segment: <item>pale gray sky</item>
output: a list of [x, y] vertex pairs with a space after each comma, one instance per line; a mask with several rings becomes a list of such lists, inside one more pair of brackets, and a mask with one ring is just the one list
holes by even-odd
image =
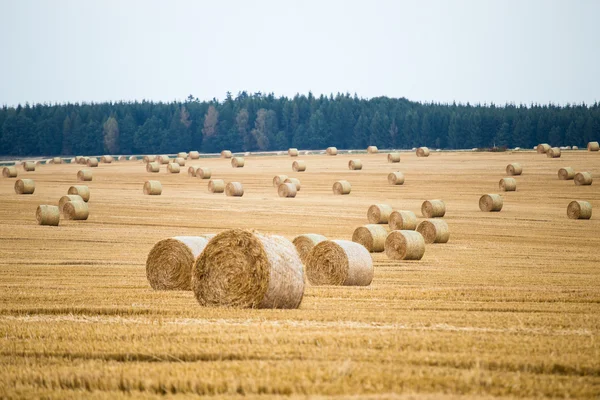
[[62, 1], [0, 0], [0, 104], [14, 105], [26, 102], [63, 102], [137, 100], [171, 101], [193, 95], [201, 99], [223, 98], [227, 91], [273, 92], [277, 95], [348, 92], [367, 98], [383, 95], [421, 101], [456, 102], [592, 103], [600, 98], [600, 0], [556, 1], [552, 0], [370, 1], [223, 0], [201, 1]]

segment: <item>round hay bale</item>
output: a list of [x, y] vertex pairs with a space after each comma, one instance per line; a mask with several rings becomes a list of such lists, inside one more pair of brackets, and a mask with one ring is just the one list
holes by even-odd
[[202, 236], [179, 236], [161, 240], [155, 244], [148, 254], [146, 265], [146, 275], [151, 287], [155, 290], [191, 290], [192, 270], [196, 259], [202, 252], [210, 240]]
[[156, 156], [152, 155], [145, 155], [142, 160], [143, 160], [144, 163], [148, 163], [155, 162], [156, 160]]
[[192, 289], [198, 302], [203, 306], [219, 306], [243, 308], [276, 308], [291, 309], [298, 308], [302, 300], [304, 289], [303, 265], [293, 244], [288, 240], [280, 236], [270, 236], [238, 229], [224, 231], [214, 237], [196, 260], [192, 273]]
[[579, 150], [578, 146], [572, 146], [572, 150]]
[[188, 176], [191, 177], [196, 177], [196, 172], [199, 167], [197, 166], [189, 166], [188, 169]]
[[413, 230], [395, 230], [390, 232], [385, 241], [385, 252], [388, 258], [394, 260], [420, 260], [423, 256], [425, 252], [425, 241], [423, 237], [420, 233]]
[[35, 184], [33, 180], [31, 179], [19, 179], [15, 182], [14, 189], [17, 195], [18, 194], [22, 194], [26, 195], [29, 194], [33, 194], [35, 190]]
[[221, 152], [221, 157], [224, 158], [232, 158], [232, 152], [228, 150], [224, 150], [222, 151]]
[[552, 147], [554, 148], [550, 148], [546, 153], [546, 154], [548, 158], [560, 158], [561, 156], [561, 149], [558, 147]]
[[388, 163], [399, 163], [401, 159], [400, 154], [399, 152], [392, 152], [394, 153], [390, 153], [387, 155], [387, 159]]
[[558, 172], [558, 176], [559, 180], [573, 180], [575, 176], [576, 173], [574, 169], [570, 167], [563, 167], [565, 168], [560, 168]]
[[80, 202], [84, 203], [84, 202], [81, 196], [77, 195], [65, 195], [60, 198], [58, 208], [59, 208], [59, 212], [62, 213], [64, 212], [64, 207], [67, 203], [72, 202]]
[[334, 195], [346, 195], [350, 194], [351, 190], [351, 185], [348, 181], [344, 180], [340, 180], [335, 182], [332, 189]]
[[84, 202], [88, 202], [90, 198], [90, 191], [88, 187], [89, 186], [79, 185], [73, 185], [75, 186], [71, 186], [68, 190], [68, 194], [73, 195], [80, 195]]
[[111, 163], [115, 160], [114, 159], [112, 156], [108, 155], [103, 155], [105, 156], [101, 156], [100, 161], [102, 163]]
[[209, 192], [214, 193], [223, 193], [225, 190], [225, 183], [223, 180], [219, 179], [213, 179], [208, 181], [208, 188]]
[[14, 166], [3, 167], [2, 173], [3, 177], [10, 178], [12, 178], [17, 177], [18, 173], [17, 170], [18, 169]]
[[503, 204], [503, 200], [501, 196], [497, 194], [486, 194], [481, 196], [479, 200], [479, 207], [481, 211], [486, 212], [498, 212], [502, 210]]
[[500, 190], [505, 192], [512, 191], [516, 191], [517, 183], [515, 179], [513, 178], [502, 178], [499, 182], [499, 188]]
[[510, 163], [512, 164], [508, 164], [506, 168], [506, 173], [510, 176], [514, 176], [521, 175], [523, 170], [521, 164], [519, 163]]
[[542, 154], [544, 154], [548, 152], [548, 150], [552, 147], [546, 143], [540, 143], [542, 144], [538, 144], [538, 145], [536, 148], [537, 153]]
[[310, 155], [313, 153], [310, 151], [306, 151], [305, 150], [304, 155]]
[[367, 213], [367, 218], [370, 224], [386, 224], [389, 222], [389, 218], [393, 210], [391, 206], [386, 204], [374, 204], [369, 207]]
[[146, 164], [146, 171], [149, 172], [154, 173], [158, 173], [160, 170], [160, 164], [157, 162], [150, 162]]
[[59, 210], [57, 206], [47, 205], [39, 205], [36, 211], [36, 218], [38, 225], [56, 226], [60, 225], [59, 224], [60, 218], [60, 214]]
[[575, 175], [574, 179], [575, 185], [579, 186], [582, 185], [591, 185], [593, 181], [593, 179], [591, 173], [587, 172], [580, 172]]
[[225, 190], [226, 196], [240, 197], [243, 196], [244, 192], [242, 184], [239, 182], [230, 182], [226, 184]]
[[201, 167], [196, 170], [196, 177], [200, 178], [201, 179], [210, 179], [212, 175], [211, 171], [209, 168], [205, 167]]
[[279, 185], [278, 189], [278, 193], [279, 197], [289, 198], [293, 198], [295, 197], [297, 193], [296, 186], [292, 183], [283, 183]]
[[162, 191], [162, 186], [160, 182], [155, 180], [149, 180], [144, 183], [143, 190], [144, 195], [161, 195]]
[[127, 161], [127, 157], [123, 155], [121, 156], [119, 156], [118, 159], [119, 162], [123, 161]]
[[177, 158], [183, 158], [185, 160], [188, 156], [189, 155], [185, 152], [181, 152], [177, 153]]
[[299, 154], [299, 152], [297, 148], [289, 148], [288, 151], [288, 155], [291, 157], [297, 157]]
[[92, 181], [92, 171], [87, 169], [81, 169], [83, 170], [79, 170], [77, 174], [77, 179], [80, 181]]
[[52, 160], [52, 164], [62, 164], [63, 162], [63, 160], [59, 157], [53, 157]]
[[296, 178], [286, 178], [284, 181], [284, 183], [290, 183], [295, 185], [296, 189], [296, 191], [300, 191], [301, 187], [301, 182]]
[[274, 187], [278, 188], [280, 184], [284, 183], [284, 181], [289, 177], [286, 175], [275, 175], [272, 182], [273, 183], [273, 187]]
[[88, 167], [98, 167], [98, 159], [94, 157], [91, 157], [86, 160], [86, 162]]
[[600, 146], [599, 142], [595, 141], [593, 142], [589, 142], [587, 145], [587, 149], [588, 151], [592, 151], [597, 152], [595, 151], [600, 151]]
[[416, 151], [417, 158], [418, 157], [428, 157], [430, 154], [430, 150], [426, 147], [419, 147]]
[[370, 252], [383, 252], [384, 250], [385, 240], [387, 236], [387, 230], [382, 225], [374, 224], [369, 224], [356, 228], [354, 232], [353, 231], [352, 242], [360, 243], [363, 246]]
[[75, 156], [75, 163], [80, 164], [83, 158], [83, 156]]
[[368, 146], [367, 149], [367, 153], [370, 154], [374, 154], [378, 153], [378, 149], [377, 146]]
[[429, 201], [425, 201], [422, 203], [421, 210], [423, 217], [428, 218], [440, 218], [444, 216], [446, 211], [445, 203], [441, 200], [431, 200]]
[[422, 221], [417, 227], [417, 232], [421, 233], [424, 239], [426, 244], [437, 243], [447, 243], [449, 239], [450, 234], [449, 229], [447, 224], [444, 220], [434, 219]]
[[233, 157], [231, 160], [231, 164], [233, 168], [240, 168], [244, 167], [245, 161], [246, 160], [242, 157]]
[[73, 159], [70, 159], [70, 163], [73, 164], [77, 163], [76, 162], [75, 158], [71, 158]]
[[394, 185], [402, 185], [405, 181], [405, 177], [403, 173], [399, 171], [389, 173], [387, 179], [389, 184]]
[[87, 203], [78, 201], [70, 201], [65, 203], [63, 207], [63, 214], [66, 219], [71, 220], [87, 220], [89, 215], [89, 211]]
[[325, 236], [317, 234], [304, 234], [296, 236], [293, 240], [293, 243], [302, 261], [305, 265], [308, 255], [313, 248], [315, 246], [319, 243], [328, 239]]
[[336, 147], [328, 147], [326, 150], [326, 154], [332, 156], [333, 156], [337, 155], [338, 151]]
[[401, 210], [399, 211], [394, 211], [390, 214], [388, 223], [391, 230], [415, 230], [417, 226], [417, 216], [411, 211]]
[[137, 157], [135, 156], [131, 156], [127, 159], [130, 161], [136, 161], [137, 159]]
[[23, 163], [23, 167], [24, 171], [31, 172], [35, 171], [36, 164], [35, 163], [30, 161], [27, 161]]
[[306, 162], [301, 160], [296, 160], [298, 161], [294, 161], [292, 165], [292, 168], [294, 172], [304, 172], [306, 169]]
[[368, 286], [372, 282], [373, 276], [373, 260], [367, 249], [363, 246], [355, 242], [343, 240], [325, 240], [315, 245], [307, 257], [306, 264], [306, 273], [308, 281], [314, 285]]
[[573, 219], [590, 219], [592, 215], [592, 206], [589, 202], [585, 201], [571, 201], [567, 208], [567, 214], [568, 218]]
[[167, 166], [167, 172], [170, 173], [180, 173], [180, 166], [178, 163], [172, 162], [174, 163], [169, 163]]
[[348, 166], [349, 170], [361, 170], [362, 168], [362, 164], [361, 160], [357, 159], [353, 159], [348, 162]]
[[174, 162], [178, 164], [180, 166], [185, 166], [185, 158], [179, 157], [177, 157]]
[[168, 155], [159, 155], [158, 157], [157, 155], [156, 161], [160, 164], [169, 164], [171, 161]]
[[200, 157], [200, 153], [197, 151], [190, 151], [188, 155], [188, 158], [193, 160], [201, 158]]

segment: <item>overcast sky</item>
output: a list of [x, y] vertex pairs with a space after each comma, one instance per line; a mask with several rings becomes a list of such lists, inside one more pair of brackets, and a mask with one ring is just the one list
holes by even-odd
[[379, 96], [402, 97], [419, 101], [488, 103], [529, 102], [575, 103], [600, 101], [600, 0], [555, 1], [551, 0], [377, 1], [295, 1], [290, 0], [256, 1], [62, 1], [0, 0], [0, 104], [14, 105], [18, 103], [141, 100], [167, 101], [184, 99], [190, 94], [201, 99], [224, 98], [226, 91], [272, 92], [276, 95], [313, 94], [347, 92], [368, 98]]

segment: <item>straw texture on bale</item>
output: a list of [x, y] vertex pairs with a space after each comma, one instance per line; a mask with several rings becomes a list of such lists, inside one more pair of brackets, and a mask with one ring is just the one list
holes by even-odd
[[143, 189], [143, 193], [146, 195], [161, 195], [162, 191], [162, 186], [160, 182], [155, 180], [149, 180], [144, 183]]
[[590, 219], [592, 215], [592, 206], [589, 202], [585, 201], [573, 201], [568, 204], [567, 210], [567, 214], [568, 218], [573, 219]]
[[346, 195], [350, 194], [351, 190], [351, 185], [348, 181], [344, 180], [340, 180], [340, 181], [335, 182], [332, 189], [334, 195]]
[[403, 173], [399, 171], [398, 171], [388, 174], [387, 180], [388, 178], [388, 183], [392, 185], [401, 185], [405, 182], [405, 178]]
[[299, 179], [295, 178], [291, 178], [289, 177], [284, 180], [284, 183], [290, 183], [295, 185], [296, 189], [296, 191], [300, 191], [301, 187], [301, 183]]
[[447, 243], [449, 239], [450, 234], [449, 229], [447, 224], [444, 220], [434, 219], [422, 221], [417, 227], [417, 232], [421, 233], [426, 243], [430, 244], [433, 243]]
[[123, 161], [127, 161], [127, 157], [123, 155], [121, 156], [119, 156], [118, 159], [119, 162]]
[[374, 224], [369, 224], [356, 228], [354, 232], [353, 231], [352, 242], [360, 243], [363, 246], [370, 252], [383, 252], [384, 250], [385, 240], [388, 234], [386, 229], [382, 225]]
[[17, 177], [18, 173], [17, 170], [18, 169], [14, 166], [3, 167], [2, 173], [3, 177], [10, 178], [12, 178]]
[[152, 155], [147, 155], [143, 156], [143, 162], [146, 163], [155, 162], [156, 160], [156, 156]]
[[292, 183], [283, 183], [279, 185], [278, 189], [278, 193], [279, 197], [289, 198], [293, 198], [295, 197], [297, 193], [296, 186]]
[[521, 175], [523, 170], [522, 167], [523, 166], [519, 163], [510, 163], [512, 164], [508, 164], [506, 168], [506, 173], [511, 176], [514, 176]]
[[297, 157], [299, 154], [299, 152], [297, 148], [289, 148], [288, 151], [288, 155], [291, 157]]
[[226, 196], [230, 196], [239, 197], [243, 196], [244, 192], [243, 185], [239, 182], [230, 182], [226, 184], [225, 190]]
[[208, 188], [209, 192], [214, 193], [223, 193], [225, 189], [225, 184], [224, 180], [217, 179], [213, 179], [208, 182]]
[[64, 207], [67, 203], [72, 202], [80, 202], [84, 203], [84, 202], [81, 196], [77, 195], [65, 195], [60, 198], [58, 207], [61, 214], [64, 210]]
[[66, 219], [73, 220], [87, 220], [89, 215], [89, 211], [87, 203], [83, 202], [75, 201], [71, 201], [66, 203], [63, 207], [63, 214]]
[[497, 194], [486, 194], [481, 196], [479, 200], [479, 207], [481, 211], [486, 212], [498, 212], [502, 210], [503, 204], [503, 200], [501, 196]]
[[540, 143], [542, 144], [538, 144], [538, 145], [536, 148], [537, 153], [542, 154], [543, 154], [547, 153], [550, 148], [551, 148], [550, 145], [549, 145], [545, 143]]
[[328, 147], [326, 150], [326, 154], [332, 156], [333, 156], [337, 155], [338, 151], [336, 147]]
[[33, 194], [35, 190], [35, 182], [31, 179], [19, 179], [15, 182], [14, 189], [17, 195], [18, 194]]
[[579, 186], [582, 185], [591, 185], [593, 181], [593, 179], [591, 173], [587, 172], [580, 172], [575, 175], [574, 179], [575, 185]]
[[231, 164], [233, 168], [239, 168], [244, 167], [245, 161], [243, 157], [233, 157], [231, 160]]
[[167, 166], [167, 172], [170, 173], [180, 173], [180, 166], [178, 163], [172, 162], [174, 163], [169, 163]]
[[401, 153], [395, 152], [391, 153], [390, 152], [387, 156], [387, 159], [388, 163], [399, 163], [401, 159], [400, 154]]
[[160, 170], [160, 164], [157, 162], [150, 162], [146, 164], [146, 171], [149, 172], [154, 173], [158, 173]]
[[294, 309], [299, 307], [304, 293], [304, 281], [303, 266], [295, 247], [290, 241], [280, 236], [271, 236], [235, 229], [220, 233], [211, 240], [197, 259], [193, 268], [192, 288], [198, 302], [204, 306], [221, 306], [243, 308], [271, 308]]
[[131, 156], [127, 159], [130, 161], [136, 161], [137, 159], [137, 157], [135, 156]]
[[212, 175], [210, 168], [204, 167], [197, 168], [195, 176], [201, 179], [210, 179]]
[[548, 158], [560, 158], [561, 156], [561, 149], [557, 147], [553, 147], [548, 150], [547, 153], [546, 152]]
[[357, 159], [354, 159], [349, 161], [348, 166], [349, 170], [361, 170], [362, 168], [362, 164], [361, 160]]
[[370, 224], [386, 224], [389, 222], [389, 218], [393, 210], [392, 206], [385, 204], [374, 204], [369, 207], [367, 213], [367, 218]]
[[419, 147], [416, 151], [417, 158], [418, 157], [428, 157], [430, 154], [430, 150], [426, 147]]
[[158, 157], [157, 155], [156, 161], [160, 164], [169, 164], [171, 161], [168, 155], [159, 155]]
[[68, 194], [73, 195], [80, 195], [84, 202], [88, 202], [90, 198], [90, 191], [88, 187], [89, 186], [79, 185], [73, 185], [75, 186], [71, 186], [68, 190]]
[[385, 253], [388, 258], [394, 260], [420, 260], [423, 256], [425, 252], [425, 241], [423, 237], [420, 233], [413, 230], [395, 230], [390, 232], [385, 241]]
[[500, 190], [505, 192], [512, 191], [516, 191], [517, 184], [515, 179], [513, 178], [502, 178], [499, 182], [499, 188]]
[[92, 181], [92, 172], [91, 170], [83, 169], [81, 170], [79, 170], [77, 174], [77, 179], [80, 181]]
[[570, 167], [563, 167], [565, 168], [560, 168], [558, 172], [558, 176], [559, 180], [570, 180], [574, 179], [576, 173], [574, 169]]
[[221, 152], [221, 157], [224, 158], [232, 158], [232, 152], [228, 150], [224, 150], [222, 151]]
[[38, 225], [56, 226], [60, 225], [59, 224], [60, 218], [60, 214], [58, 206], [46, 205], [39, 205], [36, 211], [36, 218]]
[[188, 169], [188, 176], [191, 177], [196, 177], [196, 171], [198, 167], [199, 166], [189, 166]]
[[273, 183], [273, 187], [274, 187], [278, 188], [280, 184], [284, 183], [284, 181], [289, 177], [286, 175], [275, 175], [272, 182]]
[[151, 250], [148, 255], [146, 263], [146, 275], [151, 287], [155, 290], [191, 290], [192, 270], [196, 259], [202, 252], [210, 240], [203, 236], [180, 236], [161, 240], [156, 243]]
[[371, 154], [375, 154], [378, 153], [378, 149], [377, 146], [368, 146], [367, 149], [367, 153]]
[[600, 146], [599, 142], [595, 141], [593, 142], [589, 142], [587, 145], [588, 152], [589, 151], [600, 151]]
[[417, 218], [415, 214], [411, 211], [403, 210], [398, 211], [393, 211], [390, 215], [388, 224], [391, 230], [415, 230], [417, 226]]
[[193, 160], [201, 158], [200, 157], [200, 153], [197, 151], [190, 151], [188, 155], [188, 158]]
[[306, 162], [301, 160], [296, 160], [298, 161], [294, 161], [292, 165], [292, 168], [294, 172], [302, 172], [306, 170]]
[[422, 215], [426, 218], [439, 218], [444, 216], [446, 211], [445, 203], [441, 200], [431, 200], [429, 201], [425, 201], [422, 203], [421, 210]]
[[307, 258], [306, 265], [306, 273], [308, 281], [314, 285], [368, 286], [372, 282], [373, 276], [373, 261], [371, 256], [365, 247], [355, 242], [343, 240], [327, 240], [319, 243], [312, 249]]
[[89, 157], [86, 162], [88, 167], [98, 167], [98, 159], [94, 157]]
[[325, 236], [317, 234], [304, 234], [296, 236], [293, 240], [293, 244], [294, 244], [302, 262], [305, 264], [308, 256], [313, 247], [319, 243], [328, 239]]
[[189, 155], [185, 152], [181, 152], [177, 153], [177, 158], [181, 158], [186, 159], [188, 156]]
[[30, 161], [27, 161], [23, 163], [23, 167], [25, 171], [30, 172], [35, 171], [35, 167], [36, 167], [35, 163]]

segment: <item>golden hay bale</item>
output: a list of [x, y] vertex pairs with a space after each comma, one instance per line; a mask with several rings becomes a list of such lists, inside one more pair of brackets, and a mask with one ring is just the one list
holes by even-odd
[[283, 183], [279, 185], [278, 189], [278, 193], [279, 197], [289, 198], [293, 198], [296, 196], [297, 192], [296, 186], [292, 183]]
[[108, 155], [103, 155], [105, 156], [101, 156], [100, 161], [102, 163], [111, 163], [115, 160], [114, 159], [112, 156]]
[[56, 226], [60, 225], [59, 224], [60, 218], [60, 214], [59, 210], [57, 206], [47, 205], [39, 205], [36, 211], [36, 218], [38, 225]]
[[88, 161], [90, 157], [84, 156], [80, 156], [79, 161], [78, 159], [78, 164], [85, 165], [87, 165], [87, 161]]
[[377, 146], [368, 146], [367, 149], [367, 153], [371, 154], [375, 154], [378, 153], [378, 149]]
[[388, 163], [399, 163], [401, 159], [400, 153], [398, 152], [392, 152], [394, 153], [390, 153], [387, 155], [387, 159]]
[[35, 190], [35, 184], [33, 180], [31, 179], [19, 179], [15, 182], [14, 189], [17, 195], [18, 194], [33, 194]]
[[157, 155], [156, 161], [160, 164], [169, 164], [171, 161], [168, 155], [159, 155], [158, 157]]
[[25, 171], [30, 172], [35, 171], [36, 164], [35, 163], [30, 161], [27, 161], [23, 163], [23, 167]]
[[179, 157], [177, 157], [174, 162], [178, 164], [180, 166], [185, 166], [185, 158]]
[[303, 263], [305, 264], [307, 259], [308, 255], [313, 248], [315, 246], [319, 243], [328, 239], [325, 236], [317, 234], [303, 234], [297, 236], [293, 239], [293, 243]]
[[63, 207], [63, 214], [66, 219], [71, 220], [87, 220], [89, 215], [89, 211], [87, 203], [83, 202], [75, 201], [71, 201], [66, 203]]
[[422, 221], [418, 226], [416, 230], [422, 235], [426, 243], [430, 244], [433, 243], [447, 243], [449, 239], [450, 234], [449, 229], [447, 224], [444, 220], [434, 219]]
[[513, 178], [502, 178], [499, 182], [499, 188], [500, 190], [505, 192], [512, 191], [516, 191], [517, 183], [515, 179]]
[[199, 167], [197, 166], [189, 166], [188, 169], [188, 176], [191, 177], [196, 177], [196, 172]]
[[239, 229], [223, 231], [211, 240], [197, 259], [192, 270], [192, 289], [198, 302], [203, 306], [219, 306], [243, 308], [276, 308], [293, 309], [299, 307], [304, 293], [303, 265], [293, 244], [288, 240], [280, 236], [271, 236]]
[[548, 158], [560, 158], [561, 156], [561, 149], [557, 147], [553, 147], [548, 150], [546, 154]]
[[174, 163], [169, 163], [167, 166], [167, 172], [170, 173], [180, 173], [180, 165], [177, 163], [172, 162]]
[[232, 158], [232, 152], [228, 150], [224, 150], [222, 151], [221, 152], [221, 157], [224, 158]]
[[292, 165], [292, 168], [294, 172], [304, 172], [306, 169], [306, 162], [301, 160], [296, 160], [298, 161], [294, 161]]
[[362, 164], [361, 160], [357, 159], [354, 159], [349, 161], [348, 166], [349, 170], [361, 170], [362, 168]]
[[155, 290], [191, 290], [192, 271], [195, 260], [202, 252], [210, 240], [206, 237], [202, 236], [181, 236], [161, 240], [153, 246], [148, 255], [146, 263], [146, 275], [151, 287]]
[[242, 157], [233, 157], [231, 160], [231, 164], [233, 168], [240, 168], [244, 167], [245, 161], [246, 160]]
[[155, 162], [156, 160], [156, 156], [152, 155], [147, 155], [143, 156], [143, 162], [146, 163]]
[[582, 185], [591, 185], [593, 181], [593, 179], [591, 173], [587, 172], [580, 172], [575, 175], [574, 179], [575, 185], [579, 186]]
[[150, 162], [146, 164], [146, 171], [149, 172], [154, 173], [158, 173], [160, 170], [160, 164], [157, 162]]
[[71, 186], [68, 190], [68, 194], [73, 195], [80, 195], [84, 202], [88, 202], [90, 198], [90, 191], [88, 187], [89, 186], [79, 185], [73, 185], [75, 186]]
[[370, 224], [387, 224], [390, 216], [393, 210], [391, 206], [386, 204], [374, 204], [369, 207], [367, 213], [367, 218]]
[[177, 158], [181, 158], [186, 159], [188, 156], [189, 155], [185, 152], [181, 152], [177, 153]]
[[3, 167], [2, 173], [3, 177], [12, 178], [17, 177], [18, 173], [17, 170], [18, 169], [14, 166]]
[[444, 217], [446, 210], [445, 203], [441, 200], [432, 200], [430, 201], [425, 201], [422, 203], [421, 210], [423, 217], [428, 218], [435, 218]]
[[417, 158], [418, 157], [428, 157], [430, 154], [430, 150], [426, 147], [419, 147], [416, 151]]
[[388, 258], [394, 260], [420, 260], [423, 256], [425, 252], [425, 241], [422, 235], [418, 232], [411, 230], [395, 230], [390, 232], [385, 241], [385, 252]]
[[225, 183], [223, 180], [219, 179], [213, 179], [208, 182], [208, 188], [209, 192], [214, 193], [223, 193], [225, 190]]
[[506, 173], [511, 176], [521, 175], [522, 173], [522, 165], [519, 163], [510, 163], [512, 164], [508, 164], [506, 168]]
[[389, 173], [387, 179], [389, 184], [394, 185], [401, 185], [405, 182], [405, 178], [403, 173], [399, 171]]
[[417, 216], [411, 211], [401, 210], [399, 211], [394, 211], [390, 214], [388, 223], [391, 230], [415, 230], [417, 226]]
[[288, 151], [288, 155], [291, 157], [296, 157], [300, 154], [299, 153], [297, 148], [289, 148]]
[[573, 219], [590, 219], [592, 215], [592, 206], [589, 202], [585, 201], [573, 201], [568, 204], [567, 210], [567, 214], [568, 218]]
[[161, 195], [162, 191], [162, 186], [160, 182], [155, 180], [149, 180], [144, 183], [143, 190], [144, 195]]
[[98, 167], [98, 159], [94, 157], [91, 157], [86, 160], [86, 162], [88, 167]]
[[326, 150], [326, 154], [332, 156], [333, 156], [337, 155], [338, 151], [336, 147], [328, 147]]
[[130, 161], [136, 161], [137, 159], [137, 157], [135, 156], [131, 156], [127, 159]]
[[210, 168], [204, 167], [197, 168], [195, 176], [201, 179], [210, 179], [212, 175]]
[[77, 174], [77, 179], [80, 181], [92, 181], [92, 171], [87, 169], [81, 169], [83, 170], [79, 170]]
[[384, 250], [385, 240], [387, 236], [387, 230], [382, 225], [374, 224], [369, 224], [356, 228], [354, 232], [353, 231], [352, 242], [360, 243], [363, 246], [370, 252], [383, 252]]
[[479, 207], [481, 211], [486, 212], [498, 212], [502, 210], [503, 204], [503, 200], [501, 196], [497, 194], [486, 194], [481, 196], [479, 200]]
[[63, 162], [63, 160], [59, 157], [53, 157], [52, 160], [52, 164], [62, 164]]
[[574, 169], [570, 167], [563, 167], [565, 168], [560, 168], [558, 172], [558, 176], [559, 180], [570, 180], [574, 179], [576, 173]]
[[77, 159], [74, 158], [70, 159], [70, 163], [73, 164], [77, 163], [76, 162], [76, 160]]
[[127, 157], [123, 155], [122, 155], [118, 157], [118, 161], [120, 162], [123, 161], [127, 161]]
[[226, 184], [225, 190], [226, 196], [240, 197], [243, 196], [244, 192], [242, 184], [239, 182], [230, 182]]
[[286, 175], [275, 175], [272, 182], [273, 183], [273, 187], [274, 187], [278, 188], [280, 184], [284, 183], [284, 181], [289, 177]]
[[335, 182], [332, 189], [333, 189], [333, 194], [336, 195], [346, 195], [350, 194], [351, 190], [351, 185], [348, 181], [344, 180], [340, 180], [340, 181]]
[[579, 150], [578, 146], [572, 146], [572, 150]]
[[82, 160], [83, 156], [75, 156], [75, 163], [80, 164]]
[[197, 151], [190, 151], [188, 155], [188, 158], [193, 160], [201, 158], [200, 157], [200, 153]]
[[77, 195], [65, 195], [60, 198], [58, 207], [61, 214], [64, 210], [64, 207], [67, 203], [72, 202], [84, 202], [81, 196]]
[[537, 153], [542, 154], [543, 154], [547, 153], [550, 148], [551, 148], [550, 145], [549, 145], [545, 143], [541, 143], [536, 147]]
[[595, 141], [593, 142], [589, 142], [587, 145], [587, 150], [590, 151], [600, 151], [600, 146], [599, 142]]
[[318, 285], [368, 286], [372, 282], [373, 276], [373, 260], [367, 249], [363, 246], [355, 242], [343, 240], [325, 240], [315, 245], [306, 258], [306, 274], [310, 284]]
[[284, 183], [290, 183], [295, 185], [296, 189], [296, 191], [300, 191], [301, 189], [301, 183], [299, 179], [295, 178], [286, 178], [284, 181]]

